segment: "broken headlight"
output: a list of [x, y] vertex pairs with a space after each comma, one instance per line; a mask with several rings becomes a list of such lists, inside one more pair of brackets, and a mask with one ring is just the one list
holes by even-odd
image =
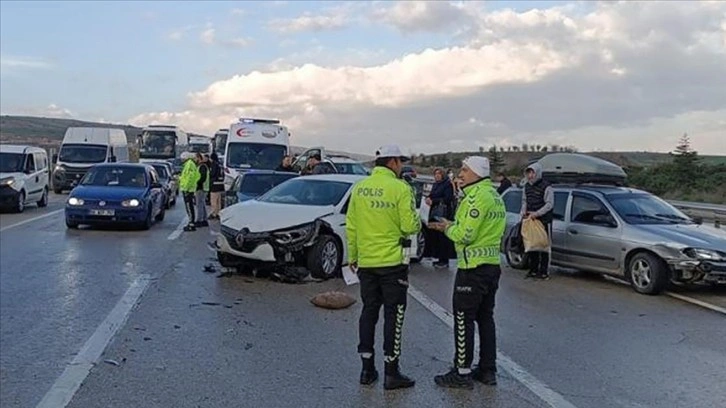
[[718, 261], [726, 259], [726, 254], [719, 251], [697, 248], [687, 248], [683, 250], [684, 254], [691, 258], [694, 258], [703, 260]]
[[283, 245], [298, 244], [307, 241], [314, 233], [316, 229], [316, 221], [311, 223], [286, 230], [278, 231], [273, 234], [275, 241], [279, 244]]

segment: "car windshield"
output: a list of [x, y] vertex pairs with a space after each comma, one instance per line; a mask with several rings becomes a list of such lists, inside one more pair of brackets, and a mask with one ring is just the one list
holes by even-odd
[[665, 201], [651, 194], [642, 194], [617, 194], [607, 195], [607, 199], [621, 217], [629, 224], [662, 224], [685, 223], [693, 223], [693, 221], [686, 215]]
[[0, 172], [6, 173], [21, 172], [23, 171], [24, 155], [20, 153], [0, 153]]
[[338, 173], [345, 174], [364, 175], [368, 175], [366, 168], [359, 163], [333, 163], [337, 169]]
[[156, 171], [157, 171], [159, 178], [165, 181], [169, 179], [168, 167], [164, 165], [162, 165], [154, 164], [153, 166]]
[[175, 131], [144, 131], [139, 138], [139, 151], [140, 157], [147, 158], [171, 158], [176, 156], [176, 145], [177, 137]]
[[58, 160], [62, 162], [73, 163], [100, 163], [105, 162], [107, 154], [107, 147], [102, 145], [69, 144], [63, 144], [59, 152]]
[[236, 143], [230, 144], [226, 155], [226, 163], [228, 167], [239, 168], [248, 168], [264, 170], [274, 170], [281, 164], [282, 160], [286, 153], [286, 147], [282, 145], [255, 143]]
[[312, 180], [308, 178], [295, 178], [282, 183], [277, 186], [258, 198], [258, 201], [273, 203], [302, 205], [309, 206], [328, 206], [338, 204], [351, 186], [351, 183], [321, 180]]
[[102, 167], [95, 167], [88, 171], [80, 183], [81, 185], [90, 186], [134, 187], [142, 188], [147, 186], [144, 168], [132, 167], [118, 167], [104, 166]]
[[239, 192], [249, 197], [256, 197], [261, 195], [283, 182], [292, 178], [297, 177], [297, 174], [293, 173], [273, 174], [251, 174], [249, 173], [244, 175], [242, 181]]

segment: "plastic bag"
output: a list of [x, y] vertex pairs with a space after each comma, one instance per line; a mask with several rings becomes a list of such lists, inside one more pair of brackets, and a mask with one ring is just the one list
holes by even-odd
[[550, 245], [549, 238], [542, 222], [536, 219], [526, 219], [522, 221], [521, 231], [525, 252], [540, 251], [544, 252], [549, 251]]

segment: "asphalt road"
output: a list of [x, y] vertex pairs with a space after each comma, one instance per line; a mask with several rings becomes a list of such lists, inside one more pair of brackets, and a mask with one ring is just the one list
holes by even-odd
[[[148, 231], [66, 230], [61, 212], [63, 196], [51, 195], [53, 202], [46, 209], [28, 208], [25, 214], [0, 215], [0, 404], [4, 407], [35, 407], [42, 401], [58, 402], [67, 395], [70, 407], [202, 407], [431, 406], [477, 405], [497, 407], [717, 407], [725, 402], [724, 371], [726, 364], [726, 316], [668, 296], [651, 297], [636, 294], [628, 287], [600, 277], [558, 271], [548, 282], [530, 282], [518, 271], [504, 270], [496, 313], [500, 354], [500, 383], [496, 388], [479, 385], [472, 392], [437, 389], [432, 376], [448, 369], [453, 353], [453, 336], [442, 310], [449, 310], [453, 270], [435, 270], [426, 264], [412, 268], [411, 283], [418, 296], [410, 296], [404, 329], [403, 369], [419, 382], [413, 389], [385, 393], [380, 382], [371, 388], [357, 385], [359, 361], [355, 351], [359, 302], [346, 310], [328, 311], [314, 307], [308, 300], [315, 294], [335, 288], [357, 295], [357, 286], [346, 287], [341, 280], [294, 285], [237, 275], [220, 277], [203, 271], [204, 264], [215, 263], [205, 244], [214, 238], [206, 228], [190, 233], [178, 232], [184, 217], [181, 205], [167, 213], [166, 219]], [[685, 295], [716, 302], [726, 298], [724, 289], [700, 293], [685, 289]], [[85, 373], [85, 358], [103, 352]], [[73, 393], [72, 383], [83, 384]]]

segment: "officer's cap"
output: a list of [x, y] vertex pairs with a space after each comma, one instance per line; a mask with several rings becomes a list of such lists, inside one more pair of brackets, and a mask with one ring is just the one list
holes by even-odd
[[376, 158], [398, 158], [404, 162], [411, 160], [408, 156], [404, 154], [402, 150], [399, 146], [394, 144], [386, 145], [380, 147], [376, 152]]

